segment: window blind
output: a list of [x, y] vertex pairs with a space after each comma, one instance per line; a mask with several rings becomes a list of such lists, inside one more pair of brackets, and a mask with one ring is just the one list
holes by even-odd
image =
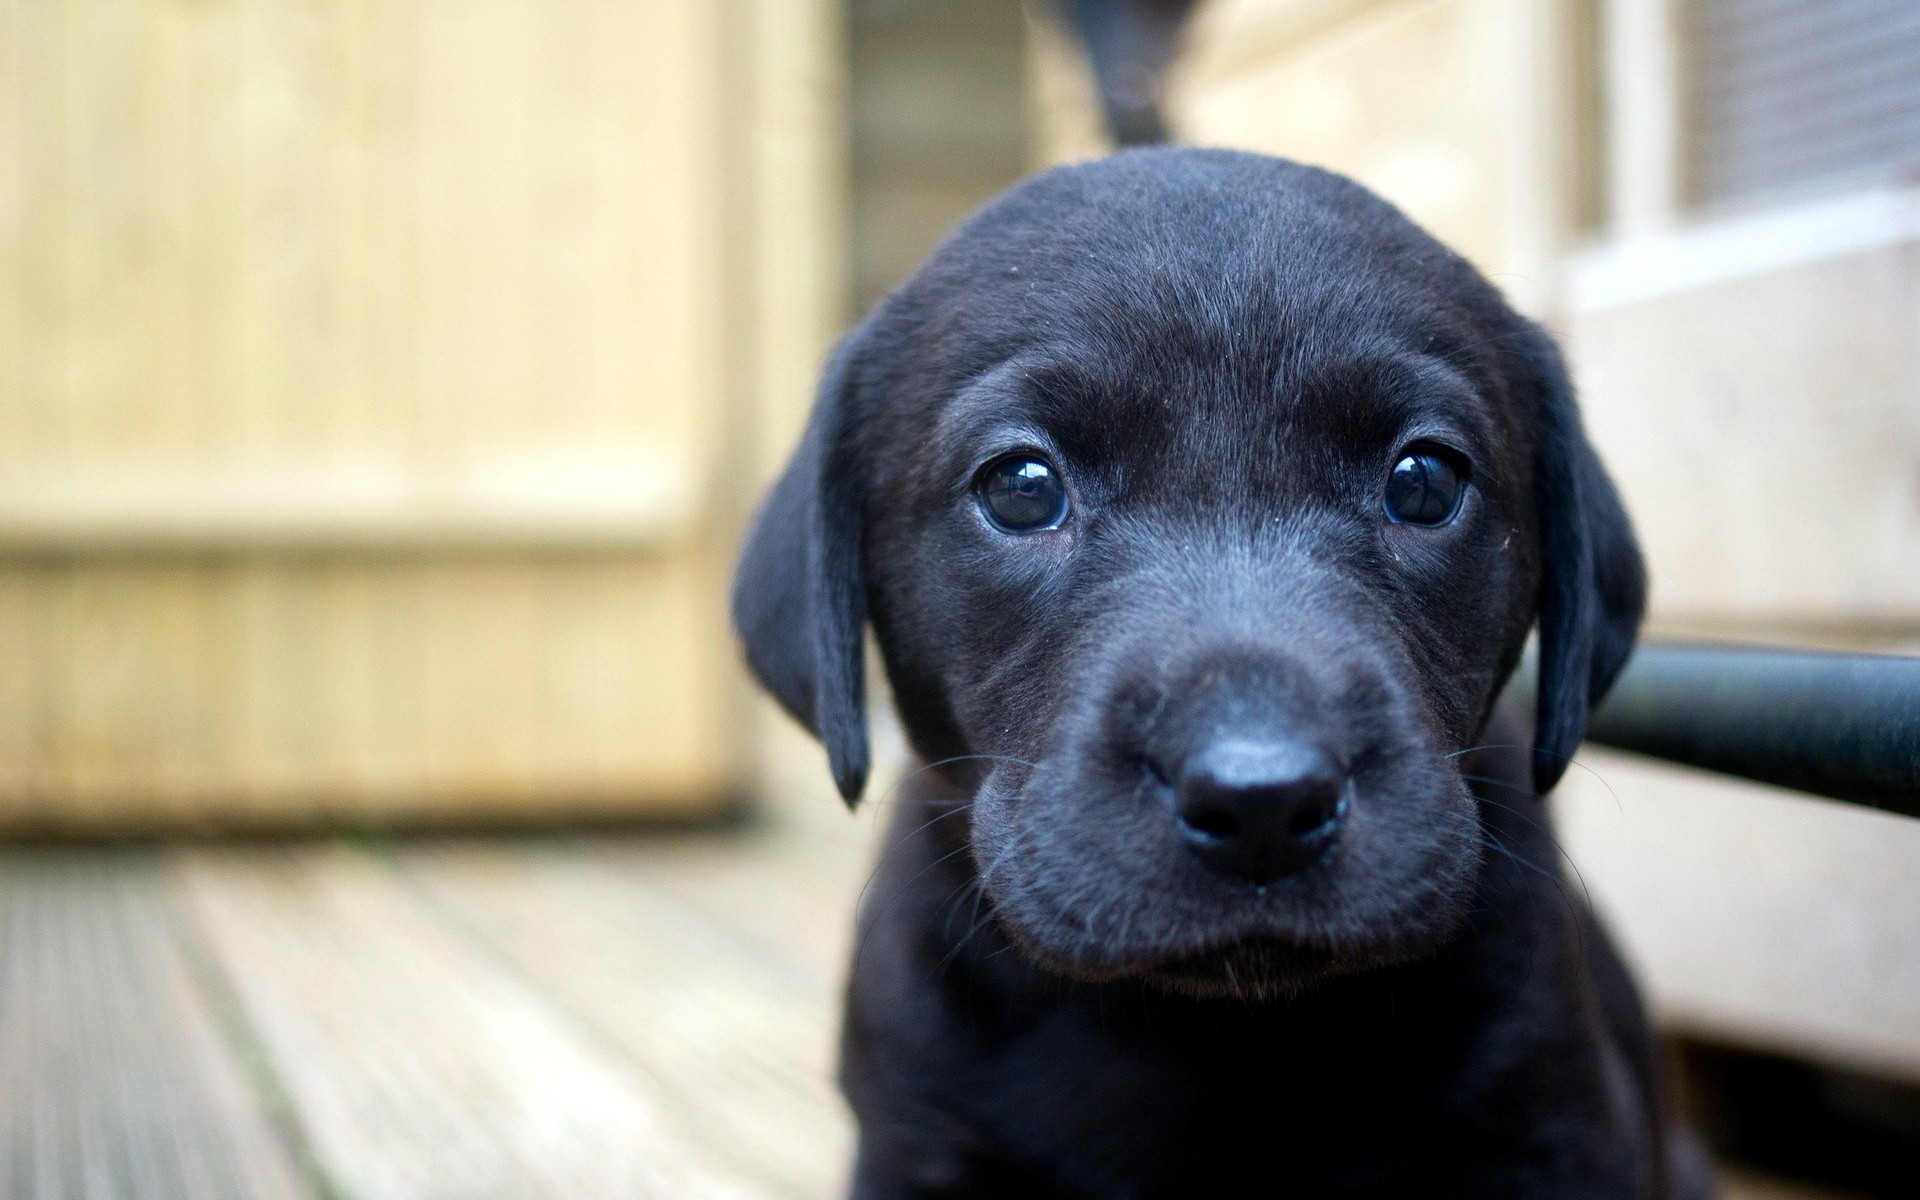
[[1719, 208], [1775, 194], [1920, 175], [1920, 0], [1681, 0], [1686, 23], [1690, 188], [1695, 204]]

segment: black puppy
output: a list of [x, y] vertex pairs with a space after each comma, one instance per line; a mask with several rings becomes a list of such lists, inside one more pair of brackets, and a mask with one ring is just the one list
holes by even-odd
[[[843, 1082], [861, 1121], [856, 1197], [1695, 1197], [1709, 1189], [1668, 1114], [1640, 1001], [1601, 931], [1564, 886], [1542, 803], [1636, 636], [1643, 570], [1621, 506], [1587, 442], [1555, 347], [1467, 265], [1361, 187], [1322, 171], [1243, 153], [1149, 150], [1048, 172], [1017, 187], [966, 223], [837, 348], [803, 443], [763, 508], [735, 584], [735, 618], [754, 671], [825, 744], [839, 790], [853, 803], [868, 775], [861, 647], [871, 621], [911, 747], [928, 765], [908, 781], [863, 922], [845, 1029]], [[1541, 664], [1534, 734], [1495, 714], [1497, 697], [1537, 621]]]

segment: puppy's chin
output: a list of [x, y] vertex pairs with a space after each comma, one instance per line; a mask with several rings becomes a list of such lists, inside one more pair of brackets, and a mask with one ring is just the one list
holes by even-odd
[[1276, 937], [1254, 936], [1187, 952], [1157, 956], [1134, 963], [1111, 960], [1095, 962], [1054, 953], [1020, 929], [1003, 920], [998, 924], [1020, 953], [1049, 972], [1082, 983], [1136, 982], [1158, 991], [1198, 1000], [1221, 1000], [1249, 1003], [1282, 1002], [1302, 997], [1334, 981], [1351, 976], [1411, 964], [1438, 953], [1462, 926], [1465, 904], [1448, 919], [1427, 928], [1419, 938], [1391, 944], [1347, 947], [1338, 950], [1297, 944]]
[[1394, 964], [1397, 960], [1392, 955], [1366, 952], [1337, 953], [1294, 946], [1277, 940], [1256, 938], [1151, 964], [1139, 973], [1140, 980], [1158, 989], [1196, 999], [1253, 1002], [1282, 1001], [1297, 998], [1334, 979]]

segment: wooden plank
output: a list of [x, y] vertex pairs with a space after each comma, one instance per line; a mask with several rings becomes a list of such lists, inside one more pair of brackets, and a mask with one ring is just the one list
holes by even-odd
[[738, 257], [739, 281], [726, 290], [728, 327], [752, 331], [733, 362], [742, 402], [725, 439], [747, 490], [735, 497], [735, 522], [743, 520], [800, 437], [826, 353], [846, 323], [851, 254], [843, 231], [848, 223], [846, 38], [851, 17], [838, 0], [754, 0], [736, 7], [752, 56], [734, 62], [728, 90], [745, 109], [732, 124], [741, 173], [763, 185], [734, 191], [727, 238]]
[[1604, 914], [1614, 923], [1664, 1017], [1680, 1027], [1731, 1042], [1818, 1059], [1876, 1074], [1920, 1081], [1920, 891], [1920, 822], [1614, 752], [1587, 748], [1554, 797], [1563, 841]]
[[46, 686], [51, 656], [46, 638], [40, 636], [46, 589], [16, 573], [0, 577], [0, 811], [28, 811], [36, 807], [50, 790], [49, 768], [54, 757], [47, 751], [54, 715], [49, 706]]
[[731, 656], [716, 656], [726, 637], [717, 554], [692, 558], [590, 555], [537, 558], [449, 555], [394, 561], [294, 557], [182, 563], [167, 557], [24, 565], [0, 577], [0, 745], [12, 753], [0, 767], [0, 827], [98, 833], [133, 828], [267, 828], [334, 821], [423, 823], [621, 815], [692, 816], [714, 813], [737, 797], [739, 746]]
[[199, 850], [180, 857], [177, 875], [250, 1022], [276, 1063], [291, 1104], [329, 1182], [356, 1200], [490, 1200], [776, 1196], [747, 1165], [715, 1155], [670, 1094], [611, 1054], [573, 1019], [468, 940], [450, 933], [387, 866], [366, 853], [340, 846], [279, 850]]
[[[1911, 334], [1920, 318], [1920, 221], [1910, 196], [1810, 205], [1799, 213], [1727, 222], [1594, 258], [1575, 272], [1577, 312], [1569, 341], [1581, 380], [1587, 428], [1622, 492], [1649, 562], [1656, 619], [1706, 624], [1720, 617], [1779, 623], [1851, 623], [1920, 631], [1920, 528], [1913, 465], [1920, 454], [1920, 346]], [[1667, 269], [1635, 275], [1635, 264], [1658, 259]]]
[[[737, 837], [570, 842], [540, 848], [465, 842], [404, 850], [398, 863], [431, 900], [540, 989], [573, 1011], [656, 1082], [701, 1141], [784, 1197], [825, 1197], [842, 1188], [851, 1148], [851, 1123], [833, 1084], [839, 986], [864, 858], [838, 848], [779, 836], [745, 840]], [[710, 901], [723, 894], [737, 898], [731, 910]]]
[[49, 741], [55, 790], [44, 799], [63, 806], [61, 815], [79, 824], [111, 818], [138, 822], [191, 821], [201, 810], [209, 788], [220, 698], [212, 683], [216, 661], [208, 636], [209, 580], [192, 563], [112, 561], [90, 571], [57, 565], [35, 577], [51, 593], [39, 633], [53, 649], [51, 677], [39, 701], [54, 714], [55, 732]]
[[889, 816], [883, 795], [857, 817], [847, 816], [836, 804], [824, 809], [825, 819], [812, 824], [777, 826], [745, 839], [689, 836], [670, 845], [639, 839], [602, 839], [593, 844], [592, 862], [612, 886], [644, 887], [772, 960], [836, 986], [846, 970], [856, 907], [873, 871], [878, 840]]
[[26, 348], [29, 330], [27, 216], [31, 187], [27, 182], [28, 156], [26, 44], [30, 18], [21, 0], [0, 3], [0, 394], [10, 398], [0, 409], [0, 463], [13, 467], [11, 449], [23, 444], [31, 413]]
[[0, 851], [0, 1097], [0, 1194], [19, 1200], [173, 1200], [292, 1200], [312, 1194], [222, 1034], [220, 1016], [195, 977], [178, 932], [177, 915], [153, 856], [141, 852]]
[[0, 825], [47, 828], [309, 825], [334, 819], [443, 821], [716, 811], [739, 795], [744, 755], [721, 580], [753, 485], [740, 429], [793, 429], [832, 313], [834, 6], [824, 3], [579, 0], [350, 0], [316, 7], [213, 0], [187, 5], [0, 3], [0, 420], [0, 668]]
[[687, 542], [700, 525], [703, 484], [681, 455], [633, 449], [610, 453], [498, 456], [434, 474], [394, 461], [353, 458], [338, 462], [263, 461], [243, 467], [216, 469], [188, 461], [121, 462], [109, 468], [17, 469], [0, 478], [0, 552], [66, 554], [297, 551], [377, 553], [424, 549], [671, 549]]

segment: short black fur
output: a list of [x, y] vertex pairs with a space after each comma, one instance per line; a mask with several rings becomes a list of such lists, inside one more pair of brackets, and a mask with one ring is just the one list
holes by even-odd
[[[969, 220], [835, 351], [802, 444], [761, 510], [735, 583], [734, 618], [759, 679], [824, 742], [839, 791], [855, 803], [869, 774], [861, 646], [871, 622], [907, 738], [925, 766], [908, 779], [867, 907], [849, 997], [842, 1078], [862, 1123], [856, 1197], [1705, 1197], [1707, 1172], [1668, 1112], [1640, 1002], [1598, 924], [1563, 880], [1543, 801], [1631, 648], [1643, 604], [1643, 572], [1624, 511], [1583, 433], [1558, 351], [1471, 268], [1370, 193], [1336, 176], [1259, 155], [1150, 149], [1035, 176]], [[1013, 532], [985, 516], [973, 487], [984, 466], [1010, 453], [1042, 457], [1066, 483], [1071, 506], [1058, 528]], [[1430, 527], [1389, 521], [1380, 490], [1406, 448], [1437, 445], [1458, 456], [1468, 484], [1455, 515]], [[1495, 703], [1536, 624], [1542, 653], [1533, 735]]]

